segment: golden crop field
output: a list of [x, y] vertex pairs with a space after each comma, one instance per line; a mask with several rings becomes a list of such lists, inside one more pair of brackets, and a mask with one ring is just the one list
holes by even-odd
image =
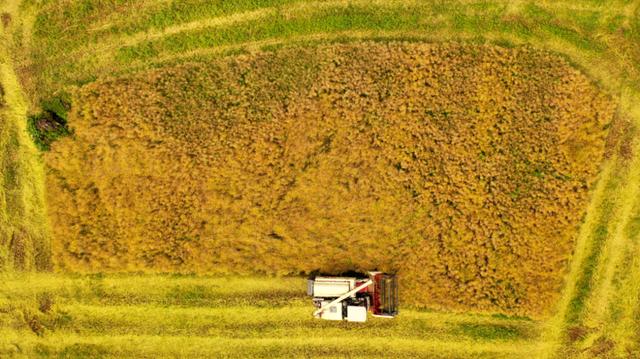
[[[640, 0], [531, 1], [297, 0], [178, 1], [120, 0], [0, 0], [0, 357], [120, 358], [197, 357], [582, 358], [640, 358], [639, 162], [636, 128], [640, 122]], [[305, 275], [316, 270], [334, 273], [373, 269], [399, 272], [401, 312], [393, 321], [375, 318], [364, 324], [321, 322], [310, 317], [313, 307], [305, 294]]]
[[401, 274], [404, 303], [431, 308], [484, 310], [534, 316], [542, 315], [557, 298], [580, 218], [584, 215], [587, 196], [603, 156], [607, 127], [612, 121], [614, 105], [583, 76], [561, 59], [539, 51], [483, 46], [362, 43], [286, 50], [229, 58], [202, 64], [185, 64], [84, 86], [76, 95], [70, 121], [76, 135], [57, 142], [45, 157], [48, 170], [47, 189], [55, 267], [72, 272], [121, 271], [296, 274], [317, 271], [333, 273], [374, 268]]

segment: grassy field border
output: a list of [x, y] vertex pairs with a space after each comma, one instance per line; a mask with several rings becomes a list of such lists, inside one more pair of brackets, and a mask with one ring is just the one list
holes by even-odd
[[[0, 117], [3, 121], [0, 125], [0, 167], [2, 171], [0, 198], [0, 270], [45, 270], [50, 269], [51, 250], [45, 202], [44, 175], [43, 161], [27, 131], [26, 115], [28, 107], [28, 103], [21, 89], [21, 85], [15, 72], [11, 55], [11, 36], [4, 28], [0, 27], [0, 85], [4, 92], [3, 100], [4, 106], [0, 106]], [[1, 11], [13, 14], [16, 9], [7, 1]]]

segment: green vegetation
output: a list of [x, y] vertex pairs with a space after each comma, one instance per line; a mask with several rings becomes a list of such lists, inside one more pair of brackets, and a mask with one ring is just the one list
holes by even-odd
[[280, 13], [254, 21], [245, 23], [240, 26], [226, 26], [213, 31], [205, 29], [165, 37], [161, 39], [119, 49], [116, 60], [122, 63], [129, 63], [136, 60], [142, 61], [162, 55], [182, 53], [197, 49], [215, 47], [250, 41], [257, 41], [275, 38], [285, 38], [322, 32], [336, 32], [348, 30], [360, 30], [371, 29], [387, 31], [412, 29], [426, 31], [433, 27], [420, 22], [421, 16], [420, 7], [414, 8], [388, 8], [376, 9], [356, 7], [322, 9], [311, 16], [305, 14], [300, 17], [290, 17]]
[[[584, 305], [591, 291], [594, 279], [594, 272], [596, 271], [598, 260], [602, 254], [602, 249], [609, 233], [609, 224], [614, 211], [614, 197], [609, 197], [604, 199], [601, 205], [600, 216], [595, 228], [591, 233], [592, 237], [590, 241], [592, 247], [590, 252], [582, 265], [582, 272], [576, 286], [576, 293], [572, 298], [566, 314], [565, 322], [569, 324], [576, 324], [580, 320], [579, 316], [584, 314]], [[606, 184], [605, 191], [613, 192], [619, 185], [620, 176], [614, 176], [609, 178]]]
[[27, 110], [23, 95], [8, 55], [11, 41], [4, 29], [0, 28], [0, 149], [0, 272], [16, 270], [50, 270], [50, 240], [44, 204], [44, 176], [41, 159], [27, 132], [26, 114]]
[[61, 137], [71, 135], [72, 131], [68, 127], [68, 113], [71, 108], [69, 96], [65, 95], [64, 97], [56, 97], [43, 102], [42, 106], [42, 112], [28, 117], [28, 130], [37, 147], [43, 151], [48, 151], [52, 143]]

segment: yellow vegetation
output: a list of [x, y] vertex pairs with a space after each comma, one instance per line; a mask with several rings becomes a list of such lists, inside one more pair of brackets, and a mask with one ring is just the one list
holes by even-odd
[[[200, 358], [251, 358], [312, 357], [358, 358], [371, 357], [408, 358], [508, 358], [519, 357], [536, 349], [540, 321], [463, 313], [424, 312], [403, 308], [401, 317], [395, 320], [372, 318], [365, 323], [343, 323], [317, 320], [310, 315], [308, 298], [304, 295], [305, 279], [300, 277], [224, 277], [125, 274], [107, 275], [76, 275], [44, 273], [28, 273], [13, 276], [0, 273], [0, 358], [62, 357], [67, 358], [162, 358], [177, 357]], [[387, 340], [370, 340], [371, 336]]]
[[606, 132], [615, 108], [588, 79], [557, 56], [527, 48], [506, 49], [493, 46], [364, 43], [288, 49], [171, 67], [87, 85], [76, 93], [70, 123], [77, 136], [57, 142], [46, 156], [49, 211], [52, 220], [54, 260], [60, 268], [72, 271], [173, 271], [207, 273], [290, 273], [376, 269], [400, 272], [404, 303], [436, 308], [490, 310], [538, 316], [547, 310], [559, 291], [589, 191], [604, 153]]
[[[12, 65], [10, 54], [11, 39], [4, 25], [0, 24], [0, 272], [15, 270], [19, 271], [42, 270], [50, 269], [50, 239], [47, 225], [44, 201], [44, 173], [41, 159], [27, 131], [26, 120], [27, 104]], [[6, 7], [2, 7], [0, 12], [6, 16]]]

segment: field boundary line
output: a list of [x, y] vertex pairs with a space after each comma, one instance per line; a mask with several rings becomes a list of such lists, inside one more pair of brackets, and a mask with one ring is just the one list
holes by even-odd
[[[399, 30], [388, 31], [382, 30], [350, 30], [327, 33], [322, 32], [278, 38], [273, 38], [255, 41], [249, 41], [214, 47], [193, 49], [176, 54], [172, 53], [162, 55], [152, 59], [132, 61], [126, 69], [140, 69], [143, 64], [160, 64], [175, 60], [182, 60], [202, 56], [222, 54], [236, 50], [259, 51], [264, 47], [275, 46], [288, 46], [306, 42], [343, 40], [372, 41], [380, 39], [403, 42], [409, 40], [415, 40], [439, 43], [450, 41], [466, 41], [478, 37], [471, 34], [453, 31], [447, 28], [428, 32]], [[564, 40], [553, 41], [541, 37], [532, 39], [537, 41], [536, 45], [541, 45], [542, 49], [563, 55], [573, 60], [579, 60], [584, 57], [580, 50], [575, 50], [573, 45]], [[528, 42], [513, 34], [497, 32], [487, 32], [482, 34], [483, 38], [491, 42], [505, 40], [517, 45], [532, 45]], [[604, 76], [607, 62], [600, 64], [596, 67], [587, 67], [580, 61], [580, 70], [586, 73], [597, 80], [604, 81], [611, 78]], [[603, 75], [596, 75], [592, 70], [597, 68]], [[609, 85], [604, 88], [609, 91]], [[590, 62], [594, 60], [589, 58]]]
[[[87, 46], [79, 48], [61, 56], [75, 56], [103, 54], [118, 48], [137, 45], [146, 41], [150, 41], [185, 32], [225, 26], [257, 20], [278, 14], [282, 14], [285, 18], [310, 12], [316, 12], [328, 9], [338, 9], [352, 6], [365, 7], [393, 8], [403, 6], [420, 6], [425, 4], [418, 0], [315, 0], [308, 2], [303, 1], [291, 3], [289, 7], [271, 6], [258, 9], [202, 19], [172, 25], [159, 29], [153, 28], [149, 30], [131, 34], [116, 34], [109, 36], [105, 39]], [[580, 11], [602, 11], [602, 6], [591, 7], [582, 5], [577, 6], [569, 2], [564, 3], [558, 2], [540, 4], [547, 9], [560, 9]], [[506, 13], [518, 7], [530, 2], [521, 2], [515, 4], [506, 0], [495, 0], [495, 4], [504, 5]]]
[[379, 0], [321, 0], [317, 1], [293, 3], [290, 7], [282, 8], [275, 6], [221, 16], [213, 17], [174, 25], [161, 29], [154, 29], [133, 34], [120, 36], [116, 35], [107, 38], [107, 39], [73, 51], [63, 56], [79, 56], [89, 54], [93, 56], [104, 53], [124, 47], [134, 46], [147, 41], [152, 41], [180, 33], [206, 29], [210, 29], [258, 20], [279, 14], [288, 17], [311, 11], [315, 12], [333, 8], [337, 9], [352, 6], [368, 7], [367, 6], [391, 8], [397, 6], [420, 5], [420, 0], [395, 0], [391, 1]]
[[638, 183], [640, 183], [640, 157], [637, 147], [634, 151], [633, 161], [630, 165], [630, 172], [626, 177], [624, 186], [622, 190], [616, 194], [616, 198], [622, 200], [623, 203], [618, 206], [619, 210], [615, 217], [616, 218], [613, 235], [609, 236], [602, 250], [602, 254], [599, 258], [594, 278], [594, 283], [597, 283], [596, 287], [592, 290], [587, 308], [587, 317], [585, 323], [591, 325], [601, 325], [604, 317], [610, 308], [608, 304], [611, 297], [611, 290], [613, 277], [626, 248], [630, 245], [629, 240], [625, 234], [625, 231], [629, 222], [639, 192]]
[[629, 245], [628, 250], [625, 254], [629, 255], [632, 259], [628, 268], [621, 268], [622, 271], [627, 270], [620, 287], [617, 292], [622, 310], [618, 320], [613, 322], [607, 322], [603, 328], [605, 332], [613, 333], [613, 337], [617, 339], [616, 348], [622, 358], [625, 354], [624, 350], [638, 345], [637, 338], [638, 333], [634, 332], [639, 328], [635, 315], [640, 315], [640, 281], [637, 280], [640, 278], [640, 256], [636, 255], [640, 252], [640, 239], [637, 235], [635, 238], [630, 238], [631, 243]]
[[[4, 90], [5, 108], [1, 109], [0, 114], [4, 115], [5, 125], [15, 133], [15, 139], [18, 143], [16, 151], [16, 179], [16, 189], [19, 193], [19, 201], [22, 207], [18, 212], [20, 218], [16, 220], [19, 224], [29, 235], [26, 240], [31, 252], [27, 251], [28, 257], [23, 259], [23, 264], [25, 270], [50, 268], [51, 246], [48, 223], [46, 212], [45, 187], [45, 174], [44, 165], [39, 152], [29, 134], [27, 127], [29, 104], [15, 70], [11, 49], [13, 45], [12, 32], [19, 20], [20, 0], [6, 1], [0, 10], [9, 14], [14, 20], [6, 27], [0, 25], [0, 83]], [[5, 151], [4, 147], [0, 151]]]
[[614, 162], [610, 160], [605, 162], [599, 176], [598, 181], [588, 205], [584, 221], [580, 227], [575, 246], [575, 250], [570, 262], [569, 270], [565, 277], [565, 284], [560, 299], [556, 305], [556, 314], [547, 322], [542, 324], [543, 328], [543, 333], [541, 337], [541, 343], [550, 343], [547, 349], [541, 348], [539, 352], [539, 358], [550, 358], [554, 357], [561, 346], [560, 340], [565, 328], [564, 321], [570, 303], [575, 293], [578, 281], [583, 269], [583, 263], [592, 249], [592, 242], [589, 240], [594, 229], [599, 215], [598, 207], [603, 200], [606, 189], [607, 183], [613, 174], [613, 170]]

